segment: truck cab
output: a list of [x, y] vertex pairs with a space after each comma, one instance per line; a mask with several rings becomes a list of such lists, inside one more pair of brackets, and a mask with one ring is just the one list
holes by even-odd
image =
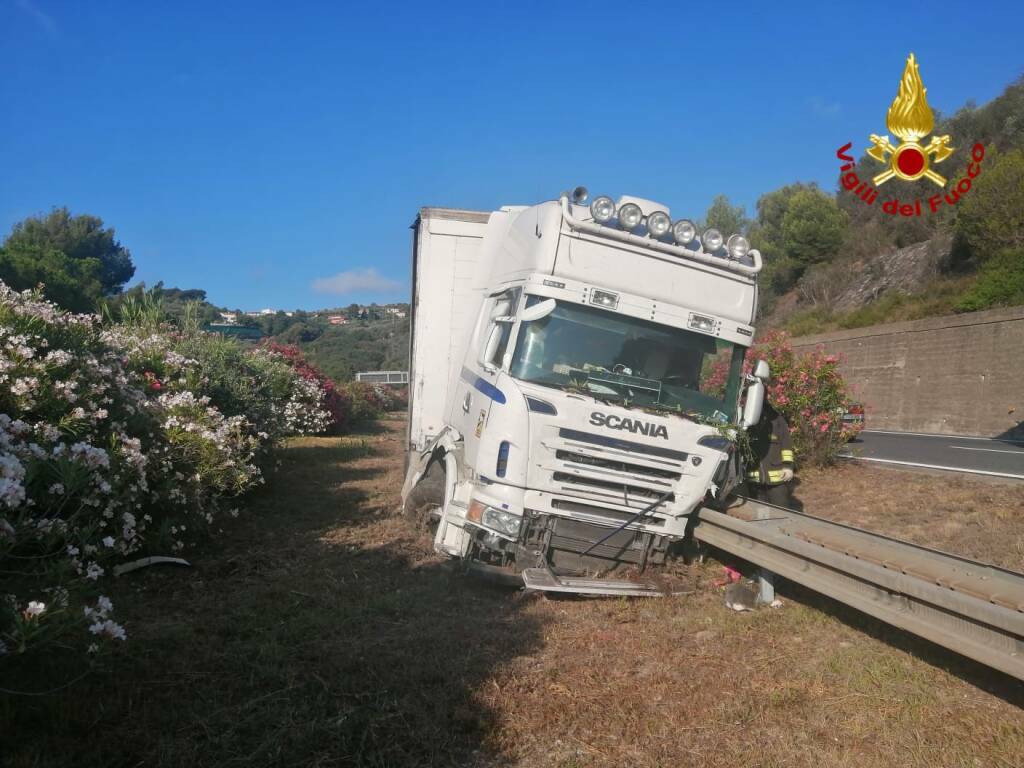
[[[531, 206], [511, 206], [489, 213], [423, 208], [414, 225], [409, 441], [409, 462], [402, 500], [417, 499], [416, 486], [431, 476], [438, 486], [429, 506], [437, 518], [435, 549], [474, 564], [519, 573], [540, 568], [553, 575], [590, 575], [663, 561], [671, 544], [684, 539], [694, 511], [703, 503], [723, 498], [742, 476], [734, 438], [759, 413], [764, 383], [743, 373], [744, 356], [753, 336], [760, 257], [739, 235], [726, 239], [712, 229], [700, 235], [687, 219], [673, 221], [668, 207], [645, 199], [598, 197], [588, 206], [584, 190]], [[739, 410], [745, 383], [750, 385], [745, 409]]]

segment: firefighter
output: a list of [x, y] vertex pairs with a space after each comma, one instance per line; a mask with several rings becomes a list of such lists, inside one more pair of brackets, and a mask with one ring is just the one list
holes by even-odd
[[793, 503], [790, 484], [794, 476], [794, 452], [789, 427], [784, 417], [766, 399], [760, 421], [749, 431], [751, 446], [755, 464], [747, 467], [747, 485], [749, 497], [766, 501], [779, 506], [791, 507]]

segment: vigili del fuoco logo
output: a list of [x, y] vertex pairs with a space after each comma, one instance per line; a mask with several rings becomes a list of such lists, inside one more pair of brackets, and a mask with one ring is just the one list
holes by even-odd
[[881, 204], [882, 209], [890, 215], [919, 216], [925, 211], [933, 213], [944, 205], [955, 205], [963, 195], [970, 191], [974, 179], [980, 172], [985, 150], [981, 143], [974, 144], [965, 176], [947, 187], [947, 179], [931, 167], [945, 161], [954, 152], [949, 135], [932, 135], [927, 144], [922, 141], [934, 130], [934, 115], [927, 101], [927, 95], [914, 54], [910, 53], [907, 60], [897, 95], [887, 112], [886, 123], [888, 129], [900, 142], [894, 145], [888, 135], [870, 134], [871, 147], [866, 150], [868, 156], [887, 167], [872, 177], [870, 184], [855, 173], [855, 159], [846, 153], [854, 146], [851, 141], [836, 151], [837, 158], [846, 163], [841, 168], [841, 186], [869, 205], [873, 205], [880, 195], [877, 188], [894, 178], [910, 182], [926, 178], [944, 191], [927, 198], [923, 205], [921, 199], [900, 200], [895, 193]]

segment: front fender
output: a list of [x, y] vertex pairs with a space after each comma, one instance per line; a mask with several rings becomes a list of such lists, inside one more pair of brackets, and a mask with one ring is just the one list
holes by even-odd
[[[401, 494], [402, 505], [404, 507], [412, 491], [425, 476], [434, 462], [442, 460], [448, 454], [456, 454], [461, 451], [462, 437], [458, 430], [451, 427], [445, 427], [442, 431], [416, 458], [411, 461], [407, 471]], [[446, 500], [449, 492], [446, 487]]]

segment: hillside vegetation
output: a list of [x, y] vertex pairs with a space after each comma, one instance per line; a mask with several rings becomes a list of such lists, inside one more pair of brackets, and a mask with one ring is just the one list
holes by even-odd
[[[948, 119], [937, 116], [934, 135], [950, 134], [955, 153], [935, 168], [951, 181], [943, 190], [928, 180], [893, 182], [879, 188], [878, 200], [871, 206], [838, 184], [834, 195], [810, 183], [796, 182], [760, 196], [753, 220], [722, 196], [716, 199], [705, 217], [706, 224], [728, 232], [745, 231], [766, 260], [762, 280], [761, 326], [802, 334], [952, 313], [1024, 304], [1024, 77], [1009, 86], [1002, 95], [980, 108], [968, 103]], [[923, 215], [906, 217], [885, 212], [881, 204], [895, 196], [902, 202], [922, 200]], [[875, 160], [862, 155], [853, 170], [860, 179], [870, 180], [881, 168]], [[966, 176], [973, 153], [984, 155], [968, 192], [957, 192], [958, 182]], [[929, 198], [948, 196], [955, 204], [939, 200], [935, 213], [928, 210]]]
[[366, 319], [353, 320], [348, 325], [331, 325], [326, 318], [327, 312], [320, 312], [316, 318], [310, 315], [291, 324], [273, 336], [274, 341], [298, 346], [309, 360], [329, 376], [339, 381], [351, 381], [359, 371], [390, 370], [408, 370], [409, 324], [408, 318]]
[[[229, 310], [208, 302], [205, 290], [165, 288], [159, 283], [149, 290], [141, 283], [104, 303], [108, 310], [115, 310], [127, 302], [158, 303], [169, 321], [180, 322], [189, 314], [208, 329], [230, 335], [234, 332], [253, 331], [241, 337], [254, 341], [298, 347], [305, 358], [328, 377], [339, 382], [351, 381], [359, 371], [406, 370], [408, 365], [409, 327], [408, 306], [404, 304], [389, 305], [406, 314], [405, 318], [390, 314], [376, 304], [365, 307], [355, 305], [342, 309], [328, 309], [309, 312], [301, 310], [249, 316], [240, 310]], [[222, 324], [225, 313], [237, 318], [233, 325]], [[329, 318], [341, 316], [347, 320], [343, 325], [332, 324]]]

